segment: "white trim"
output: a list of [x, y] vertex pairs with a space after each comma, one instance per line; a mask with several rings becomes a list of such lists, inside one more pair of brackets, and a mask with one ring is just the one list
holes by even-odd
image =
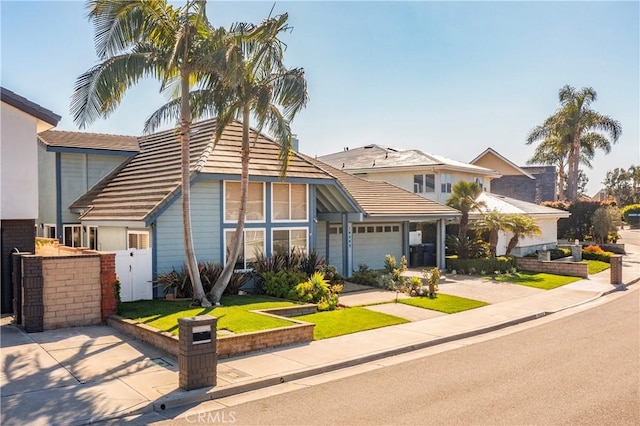
[[[151, 248], [150, 233], [149, 231], [143, 230], [127, 230], [127, 241], [126, 239], [127, 250], [136, 249], [147, 249]], [[132, 235], [142, 235], [147, 237], [147, 242], [146, 247], [130, 247], [129, 241], [129, 237]], [[142, 240], [138, 238], [138, 242], [142, 242], [144, 240]]]
[[[70, 247], [84, 247], [83, 244], [83, 226], [80, 224], [66, 224], [64, 225], [63, 226], [63, 231], [62, 235], [63, 239], [63, 245]], [[80, 232], [79, 231], [80, 240], [78, 245], [74, 245], [73, 230], [71, 231], [72, 233], [72, 238], [71, 245], [68, 245], [66, 239], [66, 229], [68, 229], [69, 228], [79, 228]]]
[[[98, 233], [98, 227], [96, 226], [86, 226], [86, 237], [87, 247], [94, 250], [99, 250]], [[93, 229], [95, 229], [95, 247], [91, 247], [91, 239], [90, 237], [92, 228]]]
[[[43, 224], [43, 237], [46, 238], [52, 238], [57, 239], [57, 228], [56, 224], [44, 223]], [[50, 236], [50, 232], [45, 231], [53, 229], [53, 236]]]

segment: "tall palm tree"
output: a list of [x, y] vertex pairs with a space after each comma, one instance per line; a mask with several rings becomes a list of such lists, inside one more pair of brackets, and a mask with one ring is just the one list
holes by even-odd
[[513, 235], [507, 244], [506, 255], [508, 256], [518, 243], [521, 238], [527, 236], [535, 236], [541, 234], [541, 229], [531, 217], [520, 214], [508, 214], [506, 220], [507, 226], [507, 230], [514, 234]]
[[[258, 25], [243, 23], [234, 25], [228, 33], [218, 35], [225, 40], [209, 54], [203, 56], [198, 63], [207, 70], [202, 88], [193, 92], [189, 95], [194, 102], [194, 115], [214, 115], [216, 119], [215, 143], [219, 141], [226, 126], [236, 119], [241, 120], [243, 126], [241, 152], [241, 175], [240, 208], [235, 234], [224, 269], [208, 296], [213, 303], [219, 304], [221, 296], [229, 281], [242, 246], [248, 195], [249, 167], [251, 149], [250, 122], [253, 116], [256, 123], [255, 138], [266, 127], [274, 138], [279, 147], [279, 158], [281, 166], [280, 177], [285, 178], [292, 150], [292, 136], [290, 123], [298, 112], [305, 107], [308, 100], [307, 85], [303, 68], [287, 68], [283, 62], [285, 45], [278, 37], [292, 28], [287, 25], [288, 14], [270, 17]], [[175, 109], [175, 102], [166, 105], [155, 113], [148, 122], [154, 123]]]
[[497, 253], [497, 247], [500, 231], [506, 231], [509, 227], [510, 223], [508, 215], [494, 210], [483, 215], [482, 219], [478, 223], [478, 228], [489, 232], [489, 249], [491, 257], [496, 257]]
[[446, 201], [446, 205], [459, 210], [462, 214], [460, 221], [458, 236], [461, 239], [465, 237], [467, 232], [469, 219], [469, 214], [471, 211], [478, 210], [486, 204], [486, 203], [477, 201], [478, 196], [483, 192], [482, 188], [475, 182], [460, 181], [452, 187], [452, 194]]
[[181, 7], [174, 7], [165, 0], [92, 0], [87, 2], [88, 16], [94, 25], [96, 51], [101, 62], [78, 77], [71, 100], [71, 112], [76, 123], [83, 128], [100, 117], [106, 117], [116, 109], [127, 90], [144, 77], [152, 77], [161, 81], [161, 92], [168, 88], [169, 83], [178, 83], [181, 95], [180, 110], [181, 176], [183, 228], [183, 235], [187, 268], [194, 288], [194, 298], [204, 306], [211, 306], [205, 295], [200, 278], [192, 237], [190, 206], [190, 168], [189, 155], [191, 112], [189, 93], [190, 84], [199, 76], [198, 59], [209, 52], [214, 32], [205, 15], [206, 0], [191, 0]]
[[[591, 104], [598, 98], [595, 90], [589, 87], [583, 88], [578, 91], [570, 85], [565, 85], [559, 92], [560, 108], [541, 125], [533, 129], [530, 135], [531, 143], [535, 140], [544, 140], [548, 135], [555, 134], [570, 141], [568, 152], [567, 195], [572, 202], [578, 199], [578, 186], [579, 168], [582, 144], [586, 142], [592, 150], [601, 149], [607, 151], [606, 146], [610, 147], [611, 142], [616, 143], [620, 136], [622, 131], [620, 123], [612, 118], [601, 114], [591, 109]], [[608, 134], [608, 138], [603, 134], [601, 132]]]

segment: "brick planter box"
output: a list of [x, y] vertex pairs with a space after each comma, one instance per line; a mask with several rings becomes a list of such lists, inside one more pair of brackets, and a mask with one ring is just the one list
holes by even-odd
[[[227, 336], [217, 336], [217, 352], [218, 358], [226, 358], [266, 349], [313, 341], [314, 324], [288, 318], [289, 321], [296, 323], [295, 325], [273, 329]], [[179, 352], [179, 342], [178, 337], [141, 323], [129, 319], [125, 319], [116, 315], [111, 315], [108, 321], [108, 325], [116, 329], [148, 343], [176, 357]], [[277, 308], [252, 311], [259, 314], [277, 317], [288, 317], [317, 312], [317, 305], [302, 305], [289, 308]]]
[[583, 278], [588, 278], [588, 263], [555, 261], [540, 261], [535, 258], [516, 258], [516, 263], [517, 267], [523, 270], [569, 276], [577, 276]]

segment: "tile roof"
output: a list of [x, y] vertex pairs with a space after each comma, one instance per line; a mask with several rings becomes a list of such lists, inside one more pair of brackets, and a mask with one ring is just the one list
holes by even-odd
[[366, 216], [373, 217], [395, 217], [399, 218], [420, 217], [455, 217], [460, 215], [459, 211], [425, 198], [383, 181], [366, 180], [339, 170], [319, 160], [304, 156], [307, 160], [336, 179], [346, 192], [358, 205]]
[[139, 152], [138, 139], [133, 136], [129, 136], [106, 134], [53, 130], [49, 130], [39, 134], [37, 138], [44, 144], [51, 147], [57, 147], [104, 150], [135, 152]]
[[[477, 198], [477, 201], [483, 201], [487, 206], [481, 210], [484, 212], [492, 211], [494, 210], [503, 213], [509, 213], [522, 214], [536, 216], [544, 216], [569, 217], [570, 213], [565, 211], [532, 203], [496, 194], [484, 192]], [[470, 216], [479, 216], [479, 213], [470, 213]]]
[[53, 126], [57, 125], [61, 118], [61, 116], [5, 88], [1, 86], [0, 91], [0, 100], [28, 114]]
[[[81, 218], [86, 221], [146, 221], [180, 189], [180, 145], [177, 140], [175, 129], [166, 131], [139, 138], [140, 152], [115, 174], [106, 178], [91, 191], [74, 203], [75, 208], [83, 204], [92, 206]], [[206, 120], [192, 125], [190, 145], [190, 161], [192, 173], [230, 175], [239, 175], [241, 167], [240, 150], [242, 127], [240, 123], [235, 122], [227, 127], [217, 145], [213, 145], [215, 120]], [[252, 146], [252, 155], [250, 165], [250, 176], [279, 177], [278, 147], [273, 141], [261, 135]], [[287, 177], [298, 178], [315, 178], [331, 180], [330, 177], [294, 153], [291, 159]], [[256, 136], [252, 131], [252, 141]]]
[[454, 160], [437, 155], [425, 153], [419, 150], [404, 150], [372, 144], [318, 157], [318, 159], [338, 169], [351, 172], [363, 170], [371, 171], [380, 169], [397, 168], [435, 167], [443, 169], [456, 169], [484, 175], [496, 175], [495, 171], [485, 168]]

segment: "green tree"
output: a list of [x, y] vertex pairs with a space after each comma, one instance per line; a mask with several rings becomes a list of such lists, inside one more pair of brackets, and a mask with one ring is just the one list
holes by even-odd
[[621, 222], [621, 212], [619, 208], [612, 206], [602, 206], [595, 211], [592, 218], [592, 222], [595, 236], [597, 241], [601, 243], [607, 243], [608, 241], [609, 234], [613, 233], [617, 233], [617, 229], [620, 227]]
[[590, 107], [597, 97], [596, 91], [589, 87], [578, 90], [566, 84], [559, 92], [560, 108], [541, 125], [535, 127], [530, 133], [527, 139], [527, 143], [544, 140], [555, 135], [563, 145], [568, 144], [567, 157], [567, 198], [572, 201], [577, 200], [578, 192], [579, 167], [582, 156], [581, 150], [586, 150], [587, 153], [602, 150], [609, 154], [611, 147], [611, 142], [616, 143], [622, 131], [620, 123], [612, 118], [594, 111]]
[[501, 213], [494, 210], [483, 215], [482, 219], [478, 222], [477, 227], [482, 230], [489, 232], [489, 249], [491, 257], [496, 257], [498, 240], [499, 238], [499, 232], [508, 230], [510, 226], [509, 217], [507, 214]]
[[459, 210], [462, 214], [459, 227], [458, 235], [459, 239], [463, 239], [466, 235], [469, 221], [469, 213], [473, 211], [479, 211], [486, 203], [477, 201], [478, 196], [482, 193], [482, 189], [476, 182], [460, 181], [452, 187], [452, 194], [446, 201], [446, 205]]
[[631, 175], [628, 171], [622, 168], [616, 168], [606, 173], [605, 179], [602, 183], [604, 184], [607, 196], [614, 198], [616, 202], [616, 204], [620, 206], [633, 203], [633, 196]]
[[527, 236], [535, 236], [541, 234], [541, 229], [531, 217], [520, 214], [508, 214], [506, 218], [507, 228], [513, 235], [507, 244], [506, 255], [510, 255], [512, 250], [516, 247], [520, 239], [521, 238]]
[[290, 123], [299, 111], [305, 107], [308, 101], [307, 83], [302, 68], [287, 68], [284, 63], [285, 46], [279, 37], [292, 28], [287, 24], [288, 15], [284, 14], [264, 20], [260, 25], [238, 24], [231, 29], [224, 47], [203, 58], [203, 62], [209, 64], [207, 82], [201, 94], [212, 99], [216, 117], [216, 142], [221, 137], [224, 127], [236, 119], [241, 119], [243, 125], [241, 155], [242, 167], [241, 179], [240, 210], [233, 243], [224, 270], [208, 295], [213, 302], [218, 304], [233, 272], [233, 268], [240, 253], [247, 206], [249, 167], [251, 153], [250, 122], [252, 115], [257, 125], [256, 137], [266, 126], [279, 147], [280, 175], [284, 180], [292, 151], [292, 136]]
[[192, 237], [190, 203], [190, 163], [189, 158], [191, 107], [188, 96], [190, 85], [199, 75], [198, 59], [207, 53], [215, 33], [205, 14], [206, 0], [191, 0], [181, 7], [174, 7], [165, 0], [93, 0], [87, 2], [88, 16], [94, 25], [96, 51], [100, 62], [77, 78], [71, 101], [71, 112], [76, 123], [83, 128], [100, 117], [107, 117], [116, 109], [128, 89], [144, 77], [153, 77], [161, 81], [161, 91], [165, 91], [171, 83], [177, 83], [182, 98], [179, 106], [183, 235], [187, 268], [194, 288], [194, 298], [204, 306], [211, 306], [205, 295], [200, 278]]

